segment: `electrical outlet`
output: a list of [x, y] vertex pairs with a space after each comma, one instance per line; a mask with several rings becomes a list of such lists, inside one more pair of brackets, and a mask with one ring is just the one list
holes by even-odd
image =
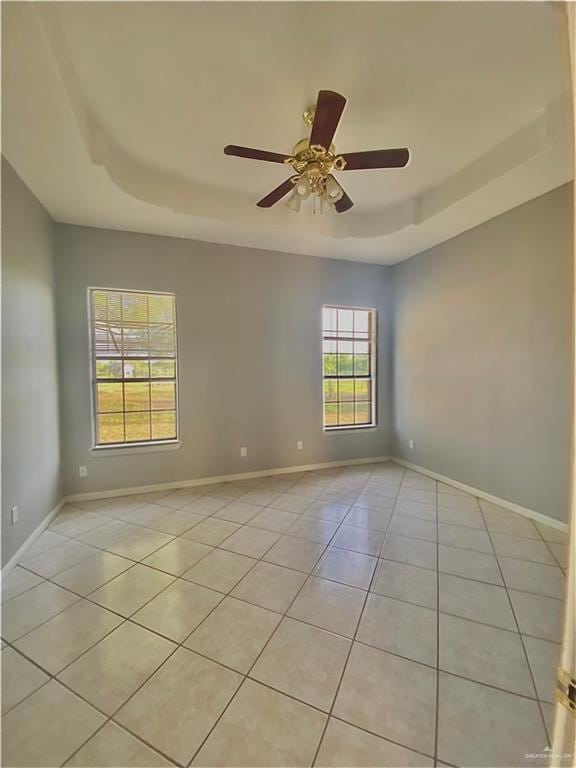
[[409, 440], [409, 448], [412, 450], [414, 450], [415, 444], [413, 440]]
[[303, 450], [303, 441], [298, 441], [297, 444], [297, 449], [299, 450]]
[[17, 523], [19, 519], [19, 511], [18, 506], [15, 506], [11, 508], [11, 524], [13, 525]]
[[247, 447], [241, 447], [240, 452], [241, 457], [246, 457], [247, 455]]
[[87, 467], [85, 466], [79, 466], [79, 476], [82, 478], [86, 478], [88, 475]]

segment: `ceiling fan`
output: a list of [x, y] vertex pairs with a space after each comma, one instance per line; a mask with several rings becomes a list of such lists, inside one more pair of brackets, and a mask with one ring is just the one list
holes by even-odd
[[233, 145], [224, 147], [224, 154], [245, 158], [290, 165], [297, 172], [256, 203], [260, 207], [268, 209], [292, 191], [288, 206], [298, 211], [302, 201], [312, 196], [314, 204], [319, 199], [320, 212], [325, 202], [341, 214], [355, 205], [331, 172], [336, 171], [362, 170], [405, 167], [410, 157], [408, 148], [401, 148], [337, 154], [332, 141], [347, 101], [343, 96], [333, 91], [321, 90], [318, 94], [316, 106], [307, 110], [302, 117], [311, 130], [310, 137], [300, 141], [295, 145], [292, 155], [281, 154], [268, 151]]

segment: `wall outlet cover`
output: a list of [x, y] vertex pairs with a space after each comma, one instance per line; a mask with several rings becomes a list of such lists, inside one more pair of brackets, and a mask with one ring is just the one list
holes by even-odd
[[88, 476], [87, 466], [79, 466], [79, 476], [82, 478], [84, 478]]
[[413, 440], [410, 440], [409, 443], [409, 448], [412, 450], [414, 450], [414, 445], [415, 445]]
[[246, 457], [247, 455], [247, 447], [241, 447], [240, 451], [240, 455], [243, 457]]
[[17, 523], [19, 519], [19, 511], [18, 506], [15, 506], [11, 508], [11, 524], [13, 525]]
[[299, 450], [303, 450], [303, 441], [298, 441], [297, 444], [297, 449]]

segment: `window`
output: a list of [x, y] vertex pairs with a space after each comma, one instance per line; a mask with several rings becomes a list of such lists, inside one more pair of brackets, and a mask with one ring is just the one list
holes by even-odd
[[375, 359], [376, 311], [371, 309], [325, 306], [323, 310], [323, 377], [324, 429], [336, 429], [373, 426], [375, 422]]
[[94, 430], [96, 446], [113, 446], [177, 440], [177, 360], [175, 298], [173, 294], [115, 290], [90, 289]]

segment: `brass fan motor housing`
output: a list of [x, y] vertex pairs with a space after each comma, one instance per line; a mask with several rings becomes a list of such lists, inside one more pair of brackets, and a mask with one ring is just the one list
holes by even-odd
[[310, 145], [309, 139], [305, 138], [298, 142], [293, 149], [293, 155], [285, 160], [286, 163], [291, 165], [299, 175], [305, 173], [310, 176], [328, 176], [333, 170], [340, 171], [345, 169], [346, 162], [341, 155], [337, 155], [333, 143], [328, 150], [319, 145]]

